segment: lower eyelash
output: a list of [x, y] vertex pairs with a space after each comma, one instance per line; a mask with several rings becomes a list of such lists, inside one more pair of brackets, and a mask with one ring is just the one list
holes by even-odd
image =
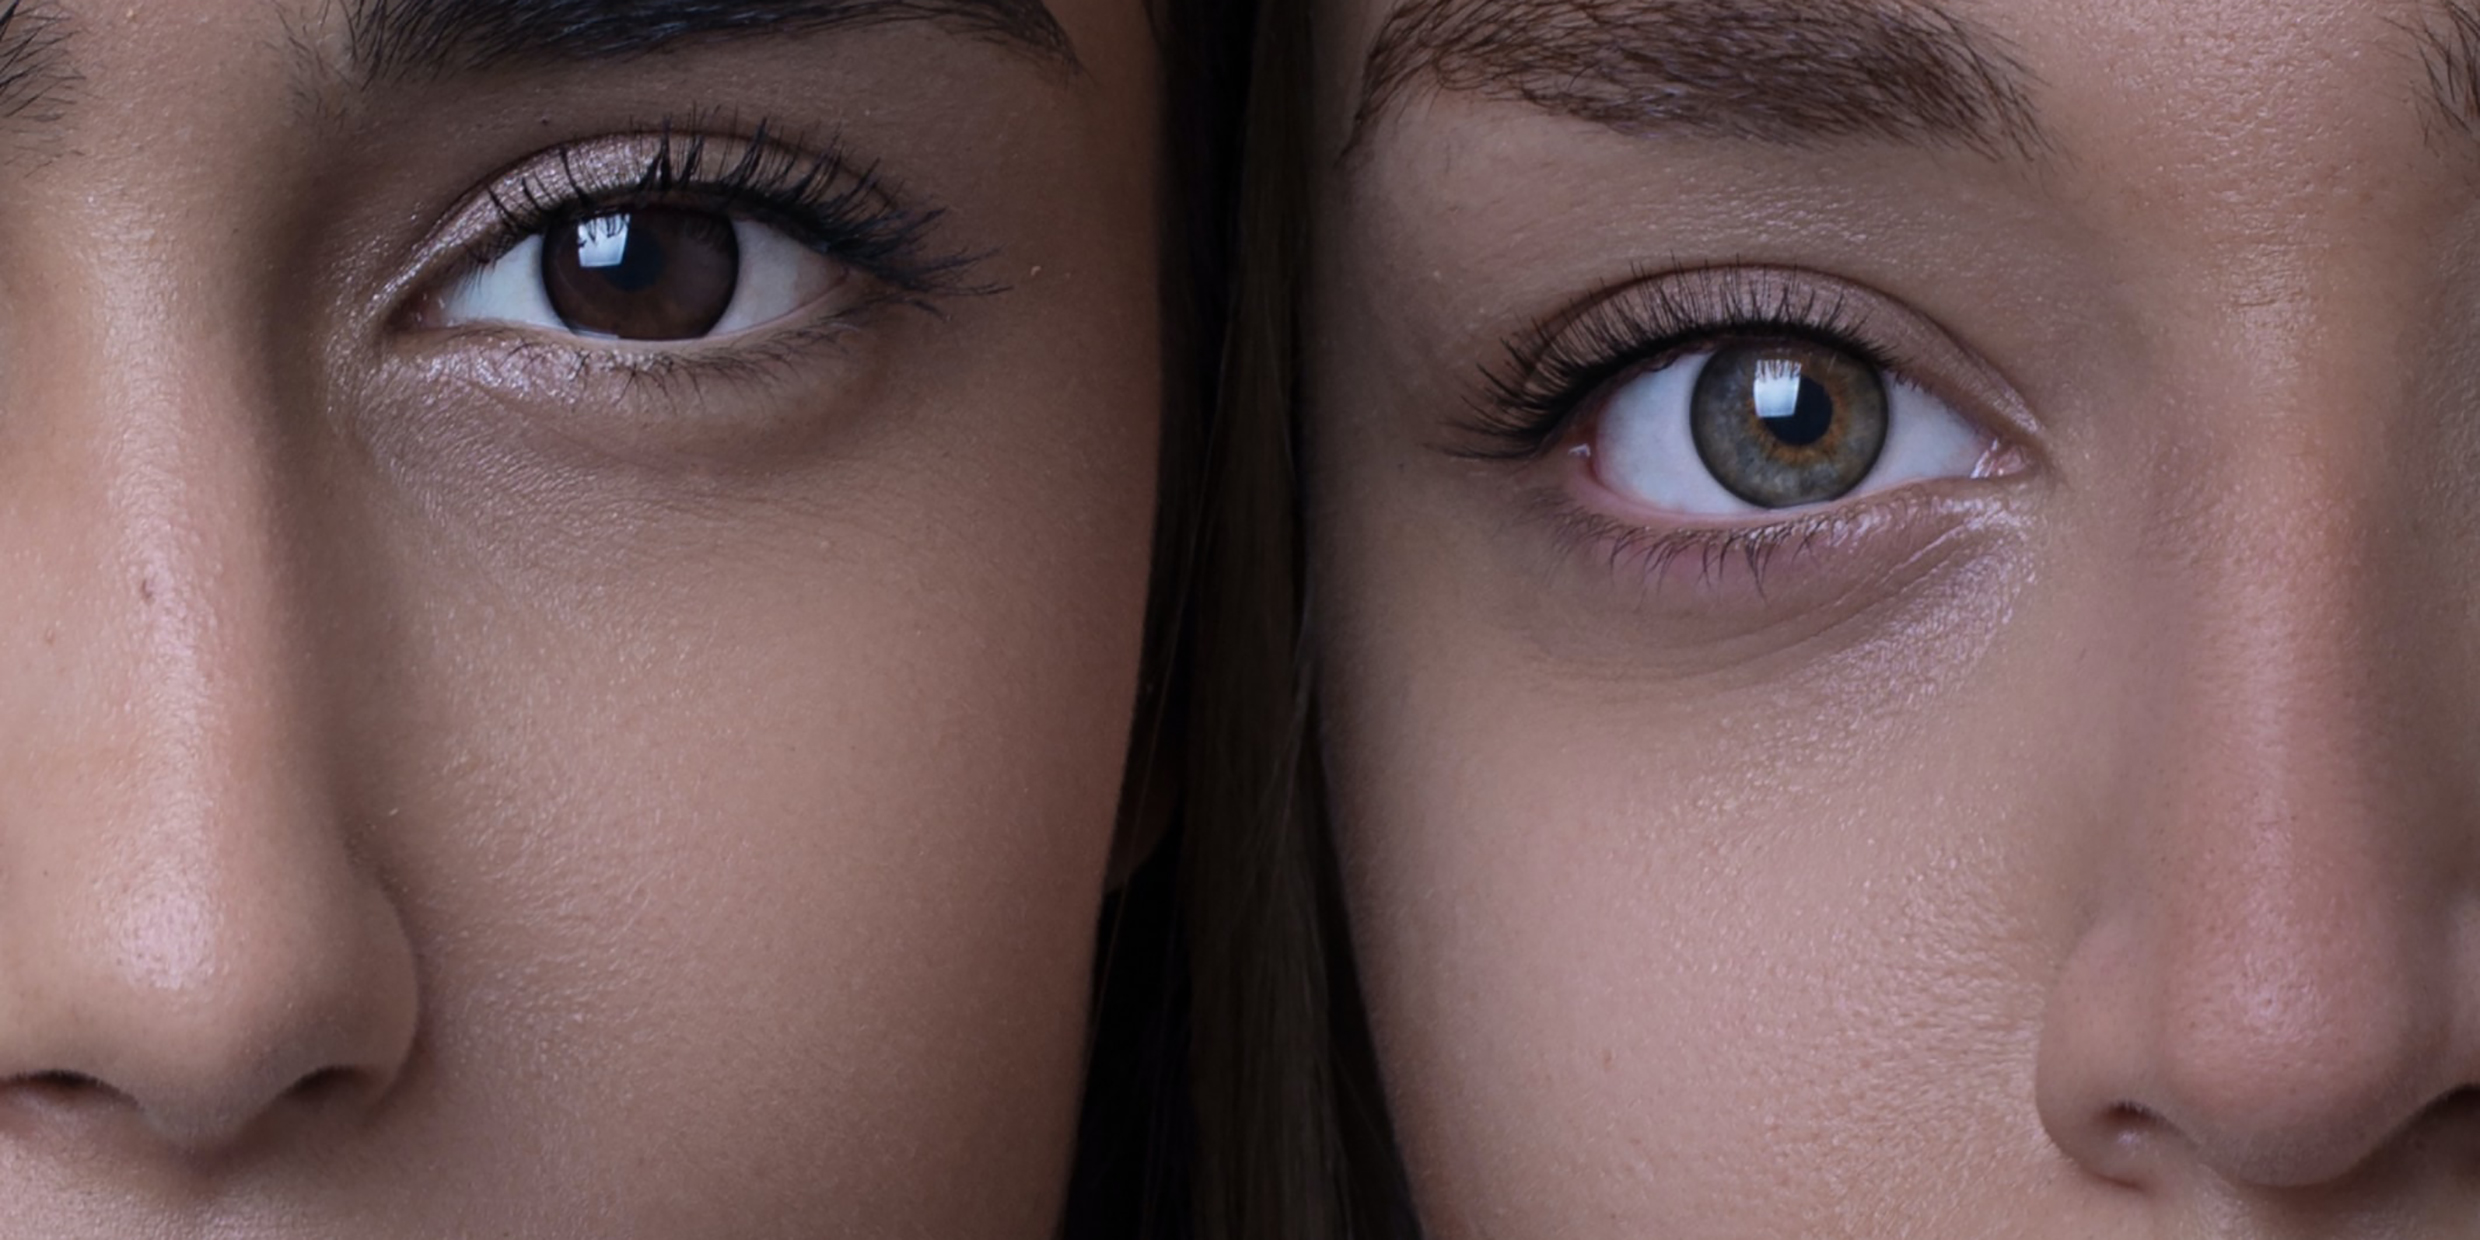
[[643, 392], [661, 399], [678, 399], [711, 382], [758, 386], [787, 374], [818, 348], [834, 346], [858, 326], [846, 318], [782, 329], [729, 350], [679, 349], [624, 349], [580, 344], [553, 339], [510, 335], [489, 324], [467, 330], [505, 341], [499, 353], [501, 364], [524, 369], [559, 368], [564, 384], [578, 391], [593, 383], [618, 383], [622, 392]]
[[1770, 576], [1811, 555], [1833, 557], [1848, 549], [1885, 546], [1902, 526], [1927, 531], [1936, 522], [1945, 531], [1912, 547], [1903, 560], [1916, 558], [1990, 509], [1960, 504], [1957, 495], [1888, 493], [1852, 504], [1824, 508], [1764, 525], [1655, 527], [1637, 524], [1580, 506], [1562, 493], [1544, 493], [1535, 501], [1536, 514], [1549, 528], [1562, 556], [1590, 556], [1620, 580], [1656, 593], [1692, 566], [1691, 588], [1713, 591], [1729, 588], [1732, 575], [1745, 572], [1747, 588], [1763, 601]]
[[1807, 552], [1821, 538], [1839, 535], [1833, 515], [1820, 515], [1759, 527], [1687, 527], [1666, 530], [1633, 525], [1572, 507], [1558, 513], [1555, 526], [1561, 547], [1569, 553], [1589, 552], [1604, 559], [1613, 574], [1627, 570], [1656, 590], [1684, 560], [1697, 566], [1696, 585], [1713, 588], [1735, 564], [1745, 570], [1757, 595], [1764, 596], [1766, 574], [1781, 554]]

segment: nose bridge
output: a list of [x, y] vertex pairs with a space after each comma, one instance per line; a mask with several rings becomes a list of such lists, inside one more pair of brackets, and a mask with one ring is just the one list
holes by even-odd
[[2427, 745], [2457, 669], [2431, 620], [2434, 563], [2405, 533], [2421, 527], [2408, 452], [2431, 440], [2403, 432], [2419, 395], [2386, 360], [2312, 342], [2351, 338], [2303, 320], [2250, 346], [2201, 420], [2217, 431], [2180, 455], [2188, 498], [2161, 503], [2164, 554], [2147, 557], [2154, 696], [2146, 709], [2160, 731], [2148, 793], [2163, 809], [2145, 816], [2164, 855], [2198, 862], [2193, 880], [2236, 901], [2230, 912], [2318, 895], [2321, 876], [2336, 894], [2368, 890], [2335, 883], [2434, 868], [2447, 859], [2439, 774]]
[[283, 871], [296, 849], [321, 847], [329, 813], [307, 745], [316, 737], [298, 667], [303, 641], [280, 538], [273, 470], [258, 413], [225, 366], [190, 369], [193, 382], [176, 387], [140, 372], [110, 402], [124, 413], [106, 473], [112, 545], [103, 580], [94, 583], [97, 630], [117, 633], [121, 709], [95, 744], [115, 754], [126, 801], [73, 845], [102, 854], [80, 865], [87, 872], [117, 874], [125, 898], [93, 909], [103, 941], [119, 943], [133, 983], [173, 993], [196, 990], [249, 938], [280, 932], [286, 901], [234, 895], [255, 874]]
[[67, 549], [38, 557], [53, 615], [41, 618], [58, 728], [24, 742], [40, 751], [12, 805], [0, 805], [7, 899], [0, 909], [0, 1082], [70, 1081], [137, 1110], [158, 1133], [189, 1145], [227, 1140], [308, 1077], [337, 1072], [375, 1083], [389, 1076], [413, 1030], [411, 957], [392, 907], [350, 851], [323, 746], [317, 588], [295, 544], [305, 515], [290, 509], [299, 486], [273, 400], [248, 350], [211, 332], [166, 332], [163, 314], [116, 321], [97, 355], [113, 361], [48, 390], [47, 439], [58, 459], [36, 527], [76, 531]]

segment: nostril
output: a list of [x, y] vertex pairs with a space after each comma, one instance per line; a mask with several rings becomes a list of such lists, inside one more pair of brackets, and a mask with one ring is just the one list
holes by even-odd
[[33, 1116], [49, 1116], [56, 1120], [97, 1116], [127, 1107], [131, 1101], [123, 1092], [96, 1077], [70, 1070], [48, 1070], [17, 1075], [0, 1081], [0, 1099], [5, 1099], [9, 1107]]
[[314, 1106], [357, 1091], [364, 1075], [344, 1067], [328, 1067], [311, 1072], [296, 1082], [285, 1094], [290, 1101]]
[[22, 1080], [25, 1084], [46, 1093], [79, 1093], [109, 1089], [96, 1079], [77, 1072], [62, 1070], [53, 1070], [30, 1074]]
[[100, 1079], [71, 1070], [49, 1070], [21, 1075], [6, 1083], [17, 1092], [38, 1103], [56, 1106], [88, 1105], [97, 1102], [126, 1101], [125, 1095]]

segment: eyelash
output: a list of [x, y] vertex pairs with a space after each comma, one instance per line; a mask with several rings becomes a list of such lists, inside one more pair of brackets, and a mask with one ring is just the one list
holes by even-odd
[[[1663, 274], [1640, 270], [1578, 311], [1538, 322], [1504, 342], [1501, 364], [1483, 369], [1483, 390], [1454, 455], [1485, 462], [1537, 462], [1551, 455], [1590, 411], [1598, 393], [1631, 371], [1660, 365], [1741, 338], [1801, 339], [1839, 349], [1892, 376], [1914, 373], [1900, 356], [1872, 340], [1864, 312], [1845, 295], [1829, 290], [1750, 279], [1744, 266], [1716, 265]], [[1762, 598], [1768, 571], [1778, 557], [1862, 539], [1900, 517], [1884, 503], [1832, 507], [1758, 525], [1708, 525], [1656, 528], [1591, 511], [1563, 498], [1542, 501], [1561, 550], [1604, 557], [1614, 571], [1632, 566], [1643, 580], [1658, 581], [1677, 563], [1695, 563], [1700, 586], [1713, 586], [1731, 564], [1745, 566], [1752, 589]]]
[[1479, 441], [1457, 454], [1481, 459], [1519, 461], [1545, 457], [1573, 427], [1598, 392], [1629, 371], [1666, 362], [1735, 338], [1794, 338], [1838, 348], [1889, 374], [1906, 374], [1908, 368], [1888, 350], [1870, 342], [1864, 315], [1838, 293], [1786, 286], [1767, 291], [1717, 265], [1659, 279], [1640, 272], [1575, 314], [1538, 322], [1503, 344], [1503, 362], [1483, 371], [1484, 392], [1466, 429]]
[[[464, 255], [459, 268], [470, 272], [504, 256], [527, 238], [567, 221], [655, 205], [690, 205], [749, 218], [779, 228], [819, 254], [871, 278], [889, 298], [930, 310], [940, 296], [989, 292], [965, 278], [982, 255], [939, 251], [932, 244], [943, 210], [908, 206], [871, 164], [857, 162], [832, 140], [807, 153], [783, 143], [763, 120], [743, 138], [717, 139], [701, 131], [682, 133], [668, 120], [658, 127], [657, 145], [633, 182], [595, 186], [577, 172], [575, 158], [585, 144], [563, 145], [544, 156], [555, 168], [545, 184], [532, 175], [488, 195], [499, 222], [491, 235]], [[741, 148], [727, 159], [715, 152], [718, 141]]]

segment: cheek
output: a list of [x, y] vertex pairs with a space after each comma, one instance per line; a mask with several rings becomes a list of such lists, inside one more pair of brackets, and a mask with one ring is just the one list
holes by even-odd
[[[648, 1234], [710, 1234], [724, 1218], [769, 1235], [790, 1219], [847, 1219], [862, 1231], [1039, 1232], [1069, 1149], [1093, 931], [1134, 691], [1146, 541], [1143, 435], [1122, 454], [1048, 470], [1050, 476], [1118, 468], [1118, 486], [1090, 476], [1067, 503], [1049, 488], [1039, 448], [1010, 444], [1024, 473], [899, 476], [835, 509], [777, 509], [700, 529], [671, 517], [620, 553], [575, 555], [595, 567], [523, 593], [479, 586], [469, 563], [408, 548], [398, 593], [424, 600], [381, 642], [398, 670], [369, 695], [361, 748], [385, 756], [365, 796], [391, 809], [383, 865], [407, 887], [411, 937], [432, 946], [426, 1016], [439, 1031], [437, 1078], [455, 1125], [500, 1139], [435, 1143], [468, 1182], [524, 1181], [470, 1194], [474, 1201], [548, 1199], [546, 1211], [606, 1208]], [[503, 1159], [506, 1142], [530, 1147], [520, 1173]], [[943, 512], [937, 522], [866, 515]]]
[[[1433, 1235], [1886, 1234], [1933, 1219], [1981, 1235], [2055, 1163], [2031, 1102], [2035, 1051], [2053, 964], [2072, 937], [2083, 845], [2056, 828], [2081, 759], [2011, 703], [2057, 699], [2064, 669], [2007, 644], [1976, 657], [1968, 678], [1923, 662], [1908, 701], [1883, 694], [1885, 650], [1795, 676], [1655, 676], [1567, 664], [1491, 622], [1448, 554], [1359, 556], [1342, 550], [1324, 684], [1327, 760], [1359, 963], [1406, 1162]], [[2024, 752], [2046, 752], [2057, 783], [2028, 792]], [[1330, 527], [1348, 549], [1358, 526], [1341, 513]]]
[[[1441, 701], [1416, 691], [1403, 700], [1433, 722], [1420, 740], [1362, 745], [1345, 729], [1334, 775], [1352, 874], [1354, 929], [1393, 1098], [1422, 1198], [1485, 1232], [1492, 1206], [1509, 1207], [1544, 1234], [1599, 1234], [1612, 1210], [1651, 1235], [1728, 1220], [1814, 1226], [1826, 1214], [1898, 1205], [1912, 1220], [1939, 1195], [1938, 1185], [1897, 1180], [1942, 1163], [1903, 1142], [1986, 1149], [2041, 1135], [2014, 1099], [2026, 1098], [2040, 989], [2005, 951], [2011, 928], [1979, 916], [2001, 902], [1993, 858], [1975, 855], [1959, 823], [1919, 822], [1917, 788], [1848, 783], [1849, 771], [1777, 762], [1666, 719], [1521, 687], [1528, 677], [1473, 677]], [[1360, 727], [1387, 733], [1388, 720], [1355, 716]]]

